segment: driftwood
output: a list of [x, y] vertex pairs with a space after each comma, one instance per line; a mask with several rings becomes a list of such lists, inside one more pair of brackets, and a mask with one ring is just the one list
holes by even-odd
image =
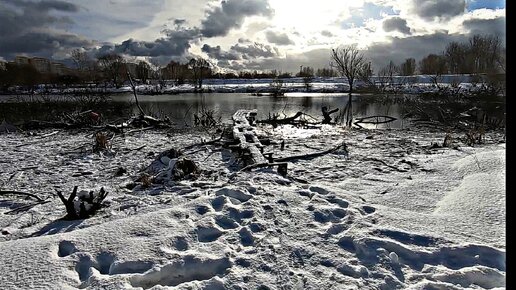
[[75, 186], [67, 200], [60, 191], [57, 191], [57, 194], [65, 206], [67, 214], [64, 219], [74, 220], [79, 219], [85, 219], [95, 214], [95, 212], [104, 206], [103, 202], [106, 197], [108, 193], [102, 187], [99, 192], [95, 194], [93, 191], [90, 191], [88, 195], [82, 195], [77, 197], [78, 186]]
[[343, 142], [338, 145], [334, 147], [327, 150], [307, 154], [297, 155], [286, 157], [274, 159], [272, 156], [273, 153], [264, 153], [263, 155], [267, 158], [267, 162], [263, 162], [259, 163], [251, 164], [241, 169], [240, 171], [249, 171], [257, 168], [272, 167], [277, 166], [278, 173], [284, 176], [288, 175], [287, 174], [288, 162], [303, 159], [310, 159], [322, 156], [328, 154], [333, 153], [339, 150], [344, 150], [346, 155], [348, 153], [347, 146], [345, 142]]
[[256, 123], [265, 124], [269, 124], [273, 126], [275, 128], [280, 125], [284, 125], [288, 124], [296, 126], [302, 126], [305, 128], [318, 128], [314, 126], [317, 125], [321, 124], [321, 122], [312, 122], [300, 117], [306, 116], [310, 117], [310, 118], [315, 120], [317, 119], [305, 113], [301, 112], [297, 112], [295, 115], [289, 117], [283, 118], [282, 119], [278, 118], [278, 114], [271, 117], [270, 115], [268, 119], [264, 120], [257, 120]]
[[303, 113], [301, 112], [297, 112], [294, 116], [288, 117], [281, 119], [273, 118], [265, 120], [259, 120], [255, 122], [259, 123], [270, 124], [274, 125], [285, 124], [293, 124], [295, 120], [296, 119], [303, 115]]

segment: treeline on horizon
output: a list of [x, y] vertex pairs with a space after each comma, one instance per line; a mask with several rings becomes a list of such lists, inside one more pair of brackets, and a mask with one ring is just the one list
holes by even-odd
[[[64, 85], [80, 84], [111, 85], [119, 87], [128, 80], [128, 75], [142, 83], [157, 83], [161, 85], [170, 84], [179, 85], [191, 82], [197, 88], [202, 87], [202, 80], [211, 78], [222, 79], [249, 79], [306, 77], [335, 77], [339, 76], [336, 70], [332, 67], [315, 69], [308, 66], [301, 66], [300, 71], [294, 74], [277, 70], [261, 71], [216, 72], [215, 67], [210, 61], [203, 58], [193, 58], [187, 63], [171, 61], [166, 65], [162, 66], [144, 61], [133, 62], [126, 60], [123, 56], [113, 53], [101, 55], [96, 58], [91, 58], [88, 54], [77, 49], [72, 52], [71, 58], [76, 68], [69, 73], [60, 75], [38, 71], [32, 64], [18, 64], [14, 62], [5, 63], [0, 69], [0, 89], [5, 90], [12, 86], [34, 87], [39, 84]], [[370, 69], [370, 75], [385, 76], [410, 76], [418, 73], [428, 75], [453, 74], [505, 74], [505, 65], [506, 50], [498, 36], [492, 35], [474, 35], [466, 42], [450, 42], [442, 53], [432, 53], [424, 57], [416, 63], [416, 59], [409, 57], [401, 65], [390, 61], [388, 65], [380, 69], [375, 73]]]

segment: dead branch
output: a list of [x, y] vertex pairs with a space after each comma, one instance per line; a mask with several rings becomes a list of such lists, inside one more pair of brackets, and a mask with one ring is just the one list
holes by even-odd
[[23, 211], [26, 211], [38, 205], [45, 204], [51, 202], [51, 200], [44, 200], [34, 203], [25, 205], [14, 208], [14, 209], [4, 213], [5, 214], [9, 215], [10, 214], [15, 214], [19, 213]]
[[241, 172], [245, 171], [249, 171], [253, 169], [268, 167], [280, 166], [284, 166], [288, 164], [287, 162], [275, 162], [271, 163], [265, 162], [263, 163], [257, 163], [249, 165], [240, 169]]
[[398, 119], [394, 117], [381, 115], [376, 115], [378, 116], [371, 116], [360, 118], [359, 118], [353, 123], [355, 124], [359, 123], [368, 124], [380, 124], [389, 123], [394, 121]]
[[0, 190], [0, 195], [7, 195], [11, 194], [14, 195], [21, 195], [28, 196], [34, 198], [40, 202], [44, 201], [43, 200], [43, 199], [36, 195], [31, 193], [17, 191], [7, 190]]
[[262, 123], [275, 125], [284, 124], [290, 124], [294, 123], [295, 119], [296, 119], [303, 115], [303, 113], [301, 112], [297, 112], [294, 116], [288, 117], [281, 119], [275, 118], [264, 120], [259, 120], [255, 122], [258, 123]]
[[144, 116], [146, 115], [139, 103], [136, 91], [136, 88], [133, 82], [129, 71], [127, 71], [128, 78], [130, 82], [131, 87], [135, 98], [135, 102], [139, 110], [141, 115]]
[[212, 140], [204, 142], [204, 141], [202, 142], [189, 145], [183, 148], [185, 150], [193, 148], [198, 146], [211, 145], [215, 144], [221, 141], [223, 137], [224, 133], [224, 131], [221, 136], [219, 138]]
[[365, 158], [364, 161], [372, 161], [381, 163], [386, 166], [399, 172], [408, 172], [408, 170], [398, 168], [398, 167], [391, 165], [382, 160], [375, 158]]
[[[65, 206], [67, 214], [64, 219], [76, 220], [74, 219], [85, 219], [95, 214], [95, 212], [104, 206], [103, 202], [106, 197], [108, 193], [102, 187], [99, 192], [95, 194], [93, 191], [90, 191], [88, 195], [81, 195], [76, 200], [78, 187], [76, 185], [67, 200], [60, 191], [57, 191], [57, 194], [62, 202]], [[78, 203], [79, 209], [77, 209], [76, 205]]]
[[347, 146], [345, 142], [343, 142], [338, 145], [330, 149], [318, 152], [311, 153], [307, 154], [297, 155], [275, 159], [274, 161], [277, 162], [285, 162], [298, 160], [303, 159], [311, 159], [328, 154], [335, 152], [341, 149], [343, 149], [348, 155], [348, 151]]

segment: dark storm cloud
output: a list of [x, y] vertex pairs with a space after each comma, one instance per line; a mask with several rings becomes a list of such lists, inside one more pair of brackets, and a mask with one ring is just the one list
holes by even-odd
[[240, 27], [243, 23], [244, 19], [249, 16], [261, 15], [262, 16], [272, 16], [272, 11], [267, 0], [227, 0], [222, 2], [220, 7], [215, 7], [207, 11], [207, 17], [201, 22], [201, 31], [204, 37], [209, 37], [224, 36], [228, 34], [231, 29]]
[[289, 37], [286, 33], [278, 33], [271, 31], [267, 31], [266, 34], [267, 41], [274, 44], [281, 45], [291, 45], [295, 44]]
[[121, 44], [111, 45], [104, 45], [97, 53], [98, 55], [108, 53], [115, 53], [136, 56], [147, 56], [151, 57], [164, 56], [180, 56], [185, 54], [191, 46], [191, 42], [201, 37], [197, 28], [179, 28], [176, 30], [165, 30], [166, 37], [157, 39], [151, 42], [143, 41], [137, 41], [132, 39], [124, 40]]
[[69, 48], [80, 47], [88, 44], [90, 42], [72, 34], [54, 34], [46, 32], [30, 32], [16, 37], [5, 38], [0, 41], [0, 51], [8, 54], [11, 53], [42, 53], [45, 55], [51, 55], [52, 52], [65, 48]]
[[398, 31], [405, 34], [409, 34], [411, 33], [406, 20], [399, 17], [393, 17], [387, 19], [383, 21], [383, 27], [384, 31], [389, 32], [394, 31]]
[[233, 51], [223, 51], [220, 46], [213, 47], [207, 44], [203, 44], [202, 51], [206, 53], [210, 57], [216, 59], [220, 62], [221, 61], [236, 60], [240, 60], [241, 56], [237, 53]]
[[399, 64], [408, 58], [415, 58], [417, 61], [431, 53], [436, 54], [443, 52], [447, 44], [453, 41], [460, 42], [466, 42], [469, 36], [462, 34], [450, 34], [443, 32], [439, 32], [431, 35], [417, 36], [402, 38], [395, 37], [391, 38], [392, 43], [378, 43], [371, 45], [365, 53], [368, 58], [372, 61], [372, 66], [376, 71], [386, 65], [392, 60], [394, 63]]
[[74, 34], [64, 33], [52, 28], [56, 26], [69, 24], [72, 22], [69, 17], [51, 15], [51, 11], [66, 12], [71, 13], [79, 11], [79, 6], [65, 1], [50, 0], [40, 1], [3, 0], [0, 4], [0, 46], [0, 56], [7, 57], [11, 57], [19, 53], [31, 53], [46, 56], [50, 56], [56, 51], [73, 47], [88, 46], [93, 43]]
[[500, 36], [505, 43], [506, 31], [506, 17], [499, 17], [492, 19], [475, 19], [467, 20], [463, 22], [463, 26], [468, 30], [470, 34], [494, 34]]
[[412, 11], [422, 18], [427, 19], [432, 19], [437, 18], [446, 19], [463, 14], [466, 8], [466, 0], [412, 0]]
[[276, 57], [279, 53], [278, 49], [269, 45], [265, 45], [257, 42], [247, 45], [241, 45], [240, 43], [232, 46], [230, 50], [240, 53], [243, 59], [265, 58]]
[[13, 5], [15, 6], [27, 8], [37, 10], [35, 11], [42, 10], [47, 10], [47, 11], [52, 9], [62, 11], [73, 12], [77, 12], [80, 8], [76, 5], [65, 1], [53, 0], [44, 0], [37, 2], [32, 1], [16, 0], [3, 0], [4, 3]]

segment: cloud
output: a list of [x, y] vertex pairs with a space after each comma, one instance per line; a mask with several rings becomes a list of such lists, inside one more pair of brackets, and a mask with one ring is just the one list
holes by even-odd
[[396, 31], [398, 31], [404, 34], [409, 34], [411, 33], [406, 20], [399, 17], [391, 17], [393, 18], [388, 18], [383, 21], [383, 30], [387, 32]]
[[222, 1], [221, 6], [213, 7], [211, 10], [207, 10], [207, 17], [201, 23], [201, 31], [204, 37], [209, 37], [226, 36], [229, 32], [232, 29], [241, 27], [245, 18], [251, 16], [271, 16], [273, 12], [269, 5], [268, 0], [225, 0], [227, 1]]
[[294, 41], [292, 41], [286, 33], [277, 33], [273, 31], [267, 31], [266, 34], [266, 38], [268, 42], [279, 45], [291, 45], [295, 44]]
[[231, 46], [230, 50], [240, 53], [243, 59], [267, 58], [275, 57], [280, 54], [277, 48], [272, 46], [259, 43], [256, 42], [248, 45], [243, 45], [239, 43], [235, 45]]
[[334, 35], [333, 33], [327, 30], [323, 30], [322, 32], [321, 30], [321, 35], [327, 37], [333, 37]]
[[74, 13], [79, 11], [79, 6], [68, 2], [55, 0], [45, 0], [37, 2], [18, 0], [4, 0], [0, 5], [0, 42], [0, 54], [4, 57], [11, 57], [20, 53], [32, 53], [51, 57], [55, 52], [82, 46], [89, 46], [94, 43], [75, 34], [63, 32], [57, 28], [60, 26], [72, 24], [71, 18], [64, 16], [57, 16], [50, 13], [54, 11], [61, 14], [66, 13]]
[[464, 14], [466, 10], [466, 4], [465, 0], [412, 0], [412, 5], [411, 10], [420, 17], [427, 20], [432, 20], [436, 18], [441, 19], [447, 19]]
[[166, 56], [181, 56], [186, 54], [191, 46], [191, 42], [197, 40], [200, 36], [199, 30], [196, 28], [181, 28], [179, 27], [175, 30], [165, 30], [166, 36], [150, 42], [146, 41], [137, 41], [132, 39], [124, 40], [121, 44], [109, 45], [105, 45], [98, 50], [97, 55], [108, 53], [113, 53], [124, 54], [134, 56], [147, 56], [151, 57]]
[[468, 30], [470, 34], [495, 34], [500, 36], [505, 43], [506, 31], [505, 27], [506, 25], [506, 18], [504, 15], [503, 17], [499, 17], [492, 19], [471, 19], [463, 21], [463, 26]]
[[237, 53], [233, 51], [230, 51], [226, 52], [222, 50], [220, 46], [213, 47], [205, 43], [201, 49], [201, 50], [206, 53], [210, 57], [214, 59], [216, 59], [220, 62], [221, 61], [236, 60], [240, 60], [241, 58], [240, 54]]
[[465, 42], [468, 40], [468, 36], [463, 34], [450, 34], [443, 32], [439, 32], [434, 34], [428, 35], [405, 37], [407, 38], [394, 37], [390, 38], [391, 42], [376, 43], [368, 47], [365, 55], [371, 60], [373, 68], [376, 70], [388, 64], [391, 60], [398, 65], [408, 58], [415, 58], [417, 61], [431, 53], [440, 54], [445, 48], [447, 44], [453, 41], [460, 42]]
[[270, 70], [278, 70], [284, 72], [298, 72], [300, 65], [318, 68], [328, 67], [330, 59], [330, 49], [324, 48], [322, 49], [315, 49], [302, 53], [289, 55], [286, 57], [276, 56], [267, 58], [255, 59], [251, 59], [246, 62], [233, 62], [231, 66], [227, 67], [228, 68], [236, 70], [261, 70], [265, 71]]
[[273, 46], [255, 42], [241, 41], [238, 43], [232, 46], [226, 51], [219, 46], [211, 46], [207, 44], [204, 44], [201, 49], [204, 52], [211, 58], [217, 61], [218, 66], [232, 69], [245, 67], [250, 63], [259, 60], [275, 58], [279, 58], [279, 50]]

